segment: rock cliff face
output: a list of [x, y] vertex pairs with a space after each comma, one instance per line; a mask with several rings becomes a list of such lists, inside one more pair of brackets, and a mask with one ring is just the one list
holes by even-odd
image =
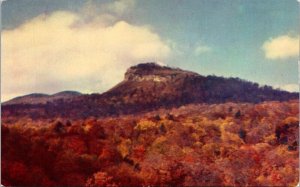
[[161, 66], [155, 63], [146, 63], [144, 64], [140, 64], [129, 68], [125, 74], [125, 80], [123, 81], [147, 81], [162, 82], [173, 81], [177, 79], [186, 77], [191, 76], [199, 76], [199, 75], [195, 73], [172, 68], [165, 66]]

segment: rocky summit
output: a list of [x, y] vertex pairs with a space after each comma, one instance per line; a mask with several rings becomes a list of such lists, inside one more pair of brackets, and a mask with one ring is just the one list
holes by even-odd
[[184, 71], [180, 69], [171, 68], [166, 66], [161, 66], [153, 62], [151, 63], [140, 64], [129, 68], [125, 74], [125, 80], [123, 81], [147, 81], [162, 82], [173, 81], [177, 79], [179, 79], [190, 76], [200, 76], [196, 73], [191, 72], [187, 71]]

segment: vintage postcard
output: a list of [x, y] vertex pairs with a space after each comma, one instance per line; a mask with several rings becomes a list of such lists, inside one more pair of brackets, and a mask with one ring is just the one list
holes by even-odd
[[154, 186], [295, 186], [299, 183], [299, 97], [298, 74], [299, 38], [299, 3], [295, 0], [120, 0], [6, 0], [1, 3], [1, 181], [2, 186], [55, 187]]

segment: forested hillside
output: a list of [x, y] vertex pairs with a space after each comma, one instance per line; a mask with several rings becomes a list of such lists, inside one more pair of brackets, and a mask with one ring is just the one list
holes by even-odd
[[286, 102], [264, 102], [259, 104], [241, 103], [208, 104], [186, 105], [178, 108], [168, 109], [162, 109], [139, 115], [125, 115], [117, 117], [97, 118], [93, 117], [77, 120], [71, 120], [67, 118], [55, 118], [47, 120], [33, 120], [29, 118], [21, 118], [13, 122], [7, 119], [2, 120], [2, 184], [6, 186], [139, 186], [143, 185], [178, 186], [295, 186], [299, 180], [299, 160], [298, 100]]

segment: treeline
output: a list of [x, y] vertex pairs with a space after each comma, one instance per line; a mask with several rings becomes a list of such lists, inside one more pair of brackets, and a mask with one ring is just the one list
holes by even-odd
[[289, 92], [277, 89], [274, 89], [270, 86], [264, 85], [266, 86], [259, 86], [259, 84], [247, 81], [237, 78], [226, 78], [214, 76], [207, 76], [205, 81], [203, 85], [203, 89], [205, 92], [205, 101], [209, 103], [213, 103], [236, 102], [242, 102], [257, 103], [265, 101], [286, 101], [292, 99], [299, 99], [299, 93], [289, 93]]

